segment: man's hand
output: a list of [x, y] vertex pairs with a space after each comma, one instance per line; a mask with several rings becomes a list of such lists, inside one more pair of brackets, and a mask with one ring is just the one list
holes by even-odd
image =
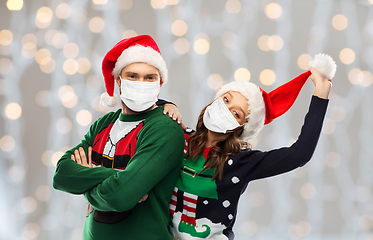
[[140, 203], [144, 201], [148, 198], [148, 194], [147, 194], [138, 202]]
[[92, 159], [91, 161], [92, 155], [92, 147], [89, 147], [88, 150], [88, 161], [84, 150], [81, 146], [79, 149], [80, 150], [76, 150], [75, 149], [74, 154], [71, 155], [71, 159], [77, 163], [83, 166], [87, 167], [92, 168]]
[[185, 131], [187, 128], [182, 121], [182, 118], [180, 113], [178, 109], [175, 105], [171, 104], [165, 104], [163, 114], [168, 114], [170, 118], [174, 119], [173, 120], [178, 122], [179, 125], [180, 123], [182, 127]]

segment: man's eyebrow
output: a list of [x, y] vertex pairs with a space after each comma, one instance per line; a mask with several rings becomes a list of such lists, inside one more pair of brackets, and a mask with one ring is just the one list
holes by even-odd
[[129, 72], [125, 72], [125, 75], [130, 75], [128, 74], [133, 75], [139, 75], [137, 73], [131, 72], [127, 71]]

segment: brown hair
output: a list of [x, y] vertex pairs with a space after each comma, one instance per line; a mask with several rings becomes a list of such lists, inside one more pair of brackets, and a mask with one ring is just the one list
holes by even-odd
[[[216, 143], [211, 149], [208, 154], [206, 162], [204, 167], [201, 172], [209, 169], [214, 169], [215, 171], [213, 179], [217, 179], [222, 180], [224, 167], [224, 163], [228, 160], [229, 156], [237, 154], [241, 151], [241, 147], [242, 141], [237, 138], [242, 134], [243, 130], [243, 126], [227, 134], [229, 136], [225, 139]], [[198, 155], [201, 154], [204, 148], [207, 141], [207, 134], [208, 130], [205, 126], [203, 122], [203, 116], [206, 109], [209, 105], [207, 105], [201, 112], [198, 119], [197, 123], [196, 130], [189, 138], [188, 143], [188, 147], [186, 155], [186, 160], [193, 156], [194, 159], [197, 159]]]

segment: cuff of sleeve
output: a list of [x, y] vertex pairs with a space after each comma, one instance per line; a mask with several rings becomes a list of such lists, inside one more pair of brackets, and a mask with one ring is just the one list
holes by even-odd
[[329, 101], [329, 99], [325, 99], [321, 98], [318, 97], [313, 95], [311, 101], [310, 105], [309, 112], [311, 112], [318, 115], [325, 115]]

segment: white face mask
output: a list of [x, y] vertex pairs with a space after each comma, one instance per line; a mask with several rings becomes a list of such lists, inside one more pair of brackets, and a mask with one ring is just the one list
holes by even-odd
[[226, 105], [221, 97], [220, 97], [214, 101], [211, 105], [207, 107], [203, 117], [203, 121], [206, 128], [211, 131], [221, 133], [225, 133], [230, 130], [232, 130], [240, 126], [241, 126], [233, 116]]
[[139, 112], [146, 110], [156, 103], [160, 89], [160, 81], [150, 82], [144, 82], [125, 80], [120, 78], [121, 80], [121, 93], [120, 97], [121, 99], [127, 107], [134, 111]]

